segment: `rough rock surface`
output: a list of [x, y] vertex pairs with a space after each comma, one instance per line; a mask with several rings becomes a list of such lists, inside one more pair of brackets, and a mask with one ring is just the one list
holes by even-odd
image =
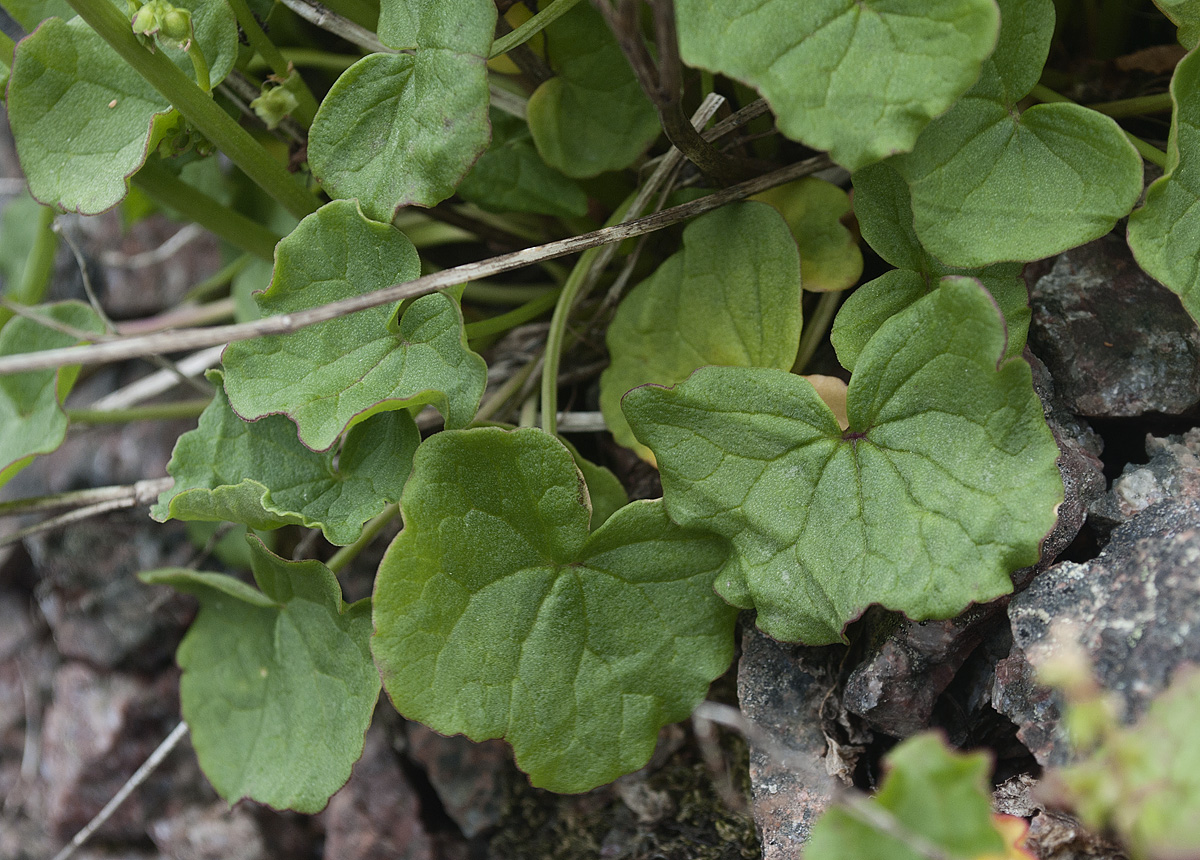
[[1092, 417], [1135, 416], [1150, 413], [1180, 414], [1200, 405], [1200, 332], [1175, 295], [1142, 272], [1135, 262], [1122, 235], [1112, 234], [1058, 256], [1049, 270], [1032, 284], [1030, 300], [1033, 313], [1029, 339], [1030, 346], [1048, 365], [1060, 392], [1075, 413]]
[[760, 835], [764, 860], [795, 860], [818, 815], [829, 805], [837, 783], [823, 765], [829, 745], [823, 728], [823, 708], [837, 677], [826, 664], [831, 651], [779, 644], [751, 626], [746, 627], [742, 642], [743, 651], [738, 668], [738, 697], [742, 712], [771, 740], [769, 745], [751, 742], [749, 767], [753, 798], [753, 813]]
[[1181, 436], [1161, 438], [1146, 436], [1146, 452], [1151, 459], [1144, 465], [1127, 465], [1122, 475], [1115, 480], [1111, 492], [1095, 500], [1089, 511], [1089, 523], [1093, 529], [1103, 535], [1116, 526], [1124, 523], [1151, 506], [1167, 499], [1185, 499], [1200, 505], [1200, 428], [1194, 428]]
[[[168, 673], [153, 683], [131, 675], [112, 673], [98, 674], [81, 663], [66, 663], [54, 676], [54, 699], [45, 719], [45, 746], [41, 767], [45, 788], [45, 817], [53, 832], [61, 838], [69, 838], [98, 812], [178, 722], [177, 678]], [[170, 781], [169, 770], [160, 770], [119, 809], [100, 832], [123, 839], [145, 835], [145, 823], [167, 803], [165, 784]]]
[[1119, 695], [1125, 720], [1132, 723], [1145, 709], [1150, 700], [1165, 688], [1181, 663], [1200, 661], [1200, 580], [1200, 504], [1194, 499], [1170, 499], [1152, 505], [1113, 532], [1111, 541], [1098, 558], [1085, 564], [1062, 562], [1039, 576], [1026, 591], [1014, 598], [1009, 609], [1014, 641], [1013, 653], [998, 665], [994, 699], [997, 708], [1017, 723], [1021, 739], [1042, 765], [1063, 764], [1070, 756], [1061, 723], [1057, 696], [1034, 682], [1035, 671], [1056, 649], [1057, 636], [1069, 636], [1081, 646], [1091, 662], [1100, 685]]
[[149, 834], [162, 852], [174, 860], [266, 860], [271, 857], [258, 824], [249, 810], [241, 805], [232, 809], [220, 802], [212, 805], [189, 807], [174, 815], [155, 821], [149, 829]]
[[497, 740], [476, 743], [461, 735], [449, 737], [443, 736], [418, 723], [408, 723], [406, 729], [408, 740], [408, 755], [424, 769], [446, 812], [455, 822], [466, 837], [471, 838], [495, 826], [503, 815], [501, 787], [504, 776], [512, 771], [512, 754], [507, 744]]
[[364, 755], [354, 767], [350, 780], [331, 800], [324, 814], [326, 833], [324, 856], [327, 860], [432, 860], [436, 857], [434, 840], [426, 830], [422, 821], [419, 798], [401, 769], [399, 758], [389, 742], [387, 729], [376, 719], [366, 736]]

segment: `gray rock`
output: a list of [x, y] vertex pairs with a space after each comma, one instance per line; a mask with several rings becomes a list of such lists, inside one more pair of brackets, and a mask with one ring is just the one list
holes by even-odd
[[158, 848], [172, 860], [266, 860], [272, 856], [257, 822], [249, 809], [240, 806], [230, 809], [224, 802], [205, 806], [189, 807], [176, 814], [155, 821], [149, 828], [149, 834]]
[[[44, 785], [43, 812], [48, 827], [57, 838], [69, 838], [98, 812], [165, 737], [178, 720], [177, 674], [171, 672], [154, 681], [117, 673], [97, 674], [81, 663], [68, 663], [58, 670], [54, 679], [54, 699], [45, 717], [41, 774]], [[146, 822], [158, 814], [178, 787], [168, 768], [162, 768], [128, 800], [99, 832], [113, 839], [138, 839], [145, 835]]]
[[419, 798], [402, 771], [398, 757], [389, 742], [387, 729], [377, 719], [367, 733], [364, 755], [355, 765], [350, 780], [331, 800], [323, 815], [327, 834], [324, 851], [325, 860], [434, 860], [435, 842], [422, 823]]
[[829, 665], [832, 650], [781, 645], [747, 624], [742, 641], [743, 650], [738, 669], [738, 696], [742, 713], [766, 735], [768, 745], [750, 738], [750, 772], [754, 816], [760, 835], [764, 860], [796, 860], [817, 817], [829, 804], [838, 783], [830, 773], [838, 763], [825, 761], [829, 745], [823, 725], [823, 708], [837, 680]]
[[447, 813], [458, 825], [464, 835], [470, 838], [490, 829], [499, 823], [504, 811], [502, 785], [504, 777], [513, 771], [512, 754], [508, 745], [498, 739], [477, 743], [461, 735], [449, 737], [443, 736], [418, 723], [409, 722], [406, 727], [409, 757], [421, 765]]
[[1124, 721], [1131, 722], [1141, 715], [1152, 698], [1164, 689], [1181, 663], [1200, 661], [1200, 580], [1200, 503], [1190, 499], [1171, 499], [1151, 505], [1113, 532], [1109, 543], [1098, 558], [1085, 564], [1063, 562], [1037, 577], [1027, 590], [1013, 599], [1009, 609], [1014, 641], [1013, 652], [998, 666], [993, 700], [998, 708], [1018, 725], [1018, 735], [1043, 766], [1068, 762], [1069, 748], [1060, 721], [1060, 705], [1056, 695], [1034, 683], [1036, 669], [1060, 648], [1057, 637], [1069, 636], [1083, 648], [1102, 687], [1118, 695]]
[[67, 529], [34, 535], [27, 543], [40, 583], [38, 594], [40, 607], [54, 634], [56, 646], [64, 656], [104, 668], [159, 669], [171, 663], [174, 650], [194, 613], [194, 601], [169, 589], [146, 587], [135, 578], [138, 571], [184, 564], [194, 551], [182, 536], [183, 528], [179, 523], [148, 526], [141, 512], [123, 512], [80, 522]]
[[1115, 480], [1111, 492], [1094, 501], [1089, 511], [1089, 520], [1093, 529], [1103, 537], [1115, 526], [1123, 524], [1151, 506], [1168, 499], [1181, 499], [1200, 505], [1200, 428], [1194, 428], [1183, 435], [1163, 438], [1146, 436], [1146, 451], [1151, 460], [1145, 465], [1128, 464], [1122, 475]]
[[1140, 271], [1121, 235], [1112, 234], [1058, 256], [1047, 273], [1032, 283], [1030, 346], [1047, 364], [1061, 393], [1076, 414], [1094, 417], [1135, 416], [1150, 412], [1180, 414], [1200, 405], [1200, 330], [1183, 309], [1178, 297]]

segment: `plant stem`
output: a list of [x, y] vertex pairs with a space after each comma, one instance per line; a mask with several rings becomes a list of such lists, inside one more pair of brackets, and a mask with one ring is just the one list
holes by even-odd
[[841, 298], [839, 290], [821, 293], [812, 317], [805, 322], [792, 371], [801, 375], [828, 331], [836, 314]]
[[[243, 31], [246, 35], [252, 47], [266, 62], [276, 76], [282, 80], [288, 78], [292, 70], [280, 51], [269, 38], [250, 9], [246, 0], [228, 0]], [[306, 128], [310, 126], [318, 106], [315, 98], [303, 79], [297, 73], [296, 78], [299, 84], [299, 90], [295, 92], [300, 104], [291, 115]]]
[[163, 491], [173, 486], [173, 479], [168, 477], [143, 480], [131, 485], [121, 485], [68, 491], [56, 494], [0, 502], [0, 517], [22, 515], [42, 511], [81, 507], [116, 500], [126, 500], [133, 506], [150, 503]]
[[198, 302], [210, 297], [227, 285], [250, 263], [252, 255], [247, 252], [241, 254], [229, 263], [213, 274], [195, 284], [183, 297], [183, 302]]
[[40, 206], [38, 214], [38, 223], [33, 245], [20, 280], [12, 297], [14, 301], [27, 305], [39, 304], [44, 298], [53, 275], [55, 258], [59, 245], [59, 238], [53, 227], [56, 212], [49, 206]]
[[233, 161], [248, 177], [279, 202], [293, 217], [302, 218], [318, 209], [318, 201], [282, 164], [275, 160], [207, 94], [191, 80], [161, 51], [151, 52], [138, 41], [122, 11], [109, 0], [67, 0], [74, 10], [128, 63], [180, 112], [186, 120]]
[[96, 425], [101, 424], [123, 424], [137, 421], [197, 418], [209, 404], [210, 400], [192, 400], [110, 410], [80, 409], [67, 409], [66, 414], [72, 424]]
[[362, 552], [378, 535], [381, 530], [399, 514], [399, 504], [391, 504], [380, 514], [364, 525], [363, 530], [359, 538], [352, 543], [337, 550], [325, 564], [332, 571], [336, 573], [348, 564]]
[[1114, 118], [1121, 118], [1151, 114], [1169, 112], [1173, 109], [1173, 102], [1170, 93], [1155, 94], [1113, 101], [1089, 104], [1085, 107]]
[[506, 313], [476, 322], [470, 323], [465, 326], [466, 337], [470, 340], [504, 332], [537, 318], [554, 307], [563, 289], [551, 290]]
[[557, 300], [547, 336], [545, 358], [542, 374], [542, 427], [549, 435], [557, 435], [557, 404], [558, 370], [560, 364], [568, 318], [602, 251], [601, 246], [585, 251], [572, 271]]
[[[1124, 134], [1145, 160], [1165, 169], [1167, 161], [1167, 153], [1155, 147], [1144, 140], [1122, 129]], [[1078, 104], [1072, 100], [1041, 84], [1037, 84], [1031, 92], [1030, 96], [1042, 102]]]
[[484, 282], [474, 282], [466, 285], [462, 301], [476, 304], [510, 306], [527, 303], [551, 292], [557, 294], [561, 288], [548, 285], [503, 285]]
[[281, 239], [271, 231], [184, 182], [152, 158], [134, 176], [133, 182], [159, 204], [178, 210], [190, 220], [196, 222], [236, 247], [268, 261], [273, 261], [275, 244]]
[[93, 364], [163, 353], [188, 351], [262, 336], [292, 333], [312, 325], [355, 312], [416, 297], [601, 246], [613, 244], [664, 228], [832, 166], [828, 156], [821, 155], [798, 162], [773, 172], [640, 219], [432, 273], [407, 282], [311, 308], [240, 324], [179, 330], [78, 347], [62, 348], [0, 357], [0, 375], [77, 364]]
[[360, 24], [335, 12], [316, 0], [282, 0], [283, 4], [298, 16], [320, 28], [340, 37], [370, 53], [382, 52], [387, 53], [396, 53], [393, 49], [381, 42], [376, 34]]
[[[339, 74], [361, 59], [361, 55], [351, 54], [338, 54], [314, 49], [285, 47], [278, 49], [284, 60], [295, 67], [309, 68]], [[257, 73], [270, 68], [266, 59], [260, 55], [256, 55], [248, 62], [247, 71]]]
[[575, 6], [580, 0], [552, 0], [552, 2], [523, 24], [504, 36], [495, 40], [489, 53], [488, 60], [506, 53], [515, 47], [524, 43]]

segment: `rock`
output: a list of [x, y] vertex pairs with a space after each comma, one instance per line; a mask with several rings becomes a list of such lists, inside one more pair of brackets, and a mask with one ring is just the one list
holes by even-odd
[[764, 860], [796, 860], [817, 816], [829, 805], [838, 782], [829, 774], [825, 759], [829, 745], [823, 723], [823, 707], [836, 683], [836, 673], [827, 666], [835, 649], [818, 649], [780, 644], [748, 625], [742, 639], [742, 654], [738, 668], [738, 698], [743, 713], [765, 736], [766, 744], [750, 738], [750, 771], [754, 818], [759, 830]]
[[1029, 338], [1030, 347], [1048, 365], [1061, 394], [1075, 414], [1096, 417], [1138, 416], [1147, 413], [1181, 414], [1200, 405], [1200, 330], [1183, 309], [1178, 297], [1140, 271], [1121, 235], [1112, 234], [1057, 256], [1048, 272], [1032, 283], [1030, 300], [1033, 314]]
[[1190, 499], [1173, 499], [1155, 503], [1112, 532], [1111, 540], [1098, 558], [1083, 565], [1064, 561], [1037, 577], [1027, 590], [1013, 599], [1008, 610], [1015, 644], [1009, 657], [998, 664], [994, 700], [997, 707], [1018, 725], [1018, 735], [1042, 765], [1064, 764], [1069, 758], [1069, 748], [1061, 724], [1058, 697], [1034, 683], [1035, 672], [1058, 648], [1056, 636], [1071, 636], [1085, 652], [1102, 687], [1118, 695], [1124, 721], [1131, 722], [1141, 715], [1152, 698], [1166, 687], [1177, 668], [1183, 663], [1200, 661], [1200, 590], [1200, 503]]
[[149, 827], [149, 834], [158, 848], [173, 860], [267, 860], [272, 857], [253, 814], [247, 808], [240, 806], [231, 809], [221, 801], [212, 805], [189, 807], [174, 815], [156, 821]]
[[1039, 860], [1126, 860], [1126, 856], [1117, 843], [1088, 831], [1073, 817], [1055, 812], [1039, 811], [1032, 819], [1026, 839], [1025, 847]]
[[477, 743], [461, 735], [445, 737], [418, 723], [409, 722], [406, 728], [408, 740], [408, 756], [422, 767], [448, 815], [453, 819], [466, 837], [471, 838], [495, 826], [502, 817], [502, 780], [513, 771], [512, 756], [509, 746], [498, 739]]
[[1150, 506], [1168, 499], [1184, 499], [1200, 505], [1200, 428], [1193, 428], [1183, 435], [1160, 438], [1146, 436], [1146, 452], [1151, 459], [1144, 465], [1128, 464], [1122, 475], [1115, 480], [1111, 492], [1093, 502], [1088, 513], [1092, 526], [1103, 538], [1113, 527], [1127, 522]]
[[323, 815], [327, 832], [324, 853], [325, 860], [432, 860], [436, 857], [434, 840], [426, 829], [422, 820], [419, 797], [402, 771], [398, 757], [388, 741], [387, 731], [377, 719], [367, 732], [364, 755], [356, 764], [347, 785], [334, 795]]
[[[54, 699], [45, 717], [41, 774], [44, 785], [44, 815], [48, 827], [58, 838], [70, 838], [110, 800], [132, 773], [140, 766], [178, 721], [177, 673], [169, 672], [154, 681], [117, 673], [97, 674], [83, 664], [71, 662], [59, 669], [54, 678]], [[159, 813], [178, 788], [168, 768], [160, 768], [134, 793], [99, 832], [110, 838], [135, 839], [145, 836], [145, 823]]]
[[138, 571], [185, 564], [195, 550], [182, 538], [183, 528], [179, 523], [147, 526], [142, 513], [122, 512], [73, 524], [70, 528], [31, 536], [28, 546], [41, 582], [38, 596], [41, 609], [54, 634], [56, 645], [64, 657], [85, 661], [101, 668], [159, 669], [171, 663], [174, 651], [194, 613], [194, 601], [169, 589], [146, 587], [135, 578]]

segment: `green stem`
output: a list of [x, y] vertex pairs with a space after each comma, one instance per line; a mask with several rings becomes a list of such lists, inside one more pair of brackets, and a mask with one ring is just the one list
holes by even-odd
[[113, 410], [67, 409], [66, 414], [71, 424], [123, 424], [137, 421], [197, 418], [211, 402], [198, 399], [177, 402], [139, 406]]
[[1085, 105], [1090, 109], [1114, 118], [1119, 118], [1169, 112], [1173, 109], [1173, 101], [1169, 92]]
[[552, 286], [526, 285], [500, 285], [480, 281], [468, 283], [464, 289], [463, 301], [477, 304], [510, 306], [529, 302], [551, 292], [558, 293], [561, 289]]
[[488, 59], [492, 59], [507, 52], [524, 43], [575, 6], [580, 0], [554, 0], [550, 4], [524, 23], [504, 36], [494, 41]]
[[547, 336], [545, 359], [542, 374], [542, 428], [551, 435], [557, 435], [557, 397], [558, 375], [569, 316], [582, 289], [587, 282], [592, 268], [604, 247], [596, 247], [583, 252], [557, 299]]
[[[228, 0], [242, 29], [255, 52], [264, 59], [276, 77], [282, 80], [288, 78], [291, 70], [287, 61], [279, 50], [265, 33], [245, 0]], [[293, 117], [306, 128], [310, 126], [317, 109], [317, 103], [314, 96], [302, 78], [297, 73], [296, 78], [299, 84], [299, 90], [294, 93], [299, 101], [299, 105], [293, 113]]]
[[823, 292], [811, 317], [805, 321], [795, 361], [792, 369], [793, 373], [802, 374], [828, 331], [836, 314], [842, 295], [839, 291]]
[[319, 205], [317, 198], [306, 189], [245, 130], [191, 80], [161, 51], [152, 52], [142, 45], [132, 31], [129, 21], [111, 0], [67, 0], [73, 9], [128, 63], [180, 112], [184, 118], [296, 218], [301, 218], [315, 211]]
[[37, 230], [32, 247], [20, 280], [12, 297], [14, 301], [27, 305], [36, 305], [43, 300], [53, 275], [55, 258], [59, 245], [59, 237], [53, 228], [55, 213], [51, 207], [43, 206], [39, 208]]
[[382, 513], [371, 520], [363, 527], [362, 533], [356, 541], [339, 549], [325, 564], [332, 571], [336, 573], [348, 564], [355, 558], [377, 537], [379, 533], [393, 518], [399, 514], [399, 504], [391, 504]]
[[[296, 67], [308, 68], [340, 74], [363, 57], [356, 54], [337, 54], [314, 49], [285, 47], [278, 50], [286, 62]], [[248, 63], [246, 70], [257, 73], [271, 68], [266, 59], [260, 55], [256, 55]]]
[[[1167, 153], [1157, 148], [1140, 138], [1122, 129], [1123, 133], [1145, 160], [1165, 169], [1167, 161]], [[1043, 102], [1078, 104], [1072, 100], [1041, 84], [1037, 84], [1030, 93], [1031, 97]]]
[[212, 88], [210, 70], [202, 49], [194, 37], [187, 42], [186, 52], [191, 60], [198, 85], [205, 94], [211, 95]]
[[555, 306], [562, 289], [554, 289], [543, 294], [520, 306], [500, 315], [465, 325], [466, 337], [471, 340], [507, 331], [518, 326], [537, 318]]
[[134, 177], [134, 183], [158, 203], [177, 210], [187, 217], [239, 248], [268, 261], [273, 261], [275, 244], [281, 239], [271, 231], [179, 179], [155, 160], [149, 160]]
[[198, 302], [211, 297], [223, 287], [227, 285], [250, 263], [252, 256], [249, 252], [240, 255], [212, 275], [198, 282], [183, 296], [182, 303]]

